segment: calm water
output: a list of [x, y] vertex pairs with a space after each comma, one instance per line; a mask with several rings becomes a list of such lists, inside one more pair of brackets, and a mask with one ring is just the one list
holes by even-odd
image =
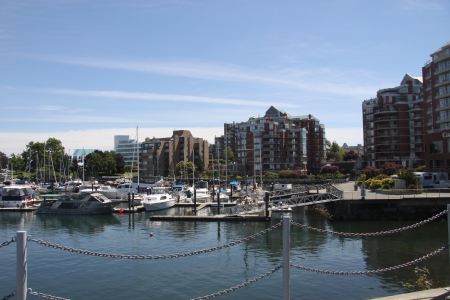
[[[282, 261], [282, 228], [280, 227], [267, 234], [229, 248], [204, 254], [187, 257], [161, 260], [129, 260], [95, 257], [58, 250], [28, 242], [28, 287], [38, 292], [71, 299], [188, 299], [208, 295], [235, 286], [269, 271]], [[12, 213], [0, 213], [0, 243], [10, 240], [18, 230], [25, 230], [32, 238], [89, 251], [134, 255], [155, 255], [181, 253], [214, 247], [244, 238], [272, 226], [276, 223], [155, 222], [149, 220], [150, 213], [100, 216], [43, 216], [30, 213]], [[360, 271], [386, 268], [414, 260], [447, 244], [447, 222], [436, 221], [401, 233], [375, 237], [351, 238], [318, 233], [291, 226], [291, 259], [294, 264], [321, 269], [344, 271]], [[401, 285], [414, 277], [413, 266], [397, 271], [374, 275], [345, 276], [321, 274], [291, 268], [291, 299], [367, 299], [409, 292]], [[343, 232], [374, 232], [394, 229], [413, 224], [412, 222], [329, 222], [311, 208], [296, 208], [292, 220], [312, 227]], [[282, 269], [268, 277], [237, 291], [221, 296], [216, 299], [282, 299]], [[15, 277], [16, 243], [0, 248], [0, 298], [9, 294], [15, 289]], [[450, 267], [448, 250], [418, 264], [430, 269], [432, 279], [442, 285], [450, 285]], [[176, 208], [162, 213], [178, 214], [185, 213]]]

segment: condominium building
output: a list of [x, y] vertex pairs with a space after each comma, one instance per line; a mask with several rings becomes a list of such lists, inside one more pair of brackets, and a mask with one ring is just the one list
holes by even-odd
[[[229, 123], [224, 125], [224, 136], [215, 141], [220, 143], [221, 148], [230, 147], [235, 157], [235, 165], [232, 170], [241, 174], [253, 175], [263, 174], [267, 172], [278, 172], [284, 170], [290, 170], [304, 174], [318, 174], [322, 165], [325, 161], [326, 156], [325, 152], [326, 146], [325, 129], [323, 124], [311, 115], [297, 116], [292, 116], [286, 112], [271, 106], [262, 117], [251, 117], [248, 121], [239, 123]], [[224, 159], [222, 151], [219, 151], [220, 157]]]
[[423, 86], [424, 90], [423, 96], [426, 107], [424, 130], [425, 131], [424, 140], [425, 150], [424, 155], [426, 171], [435, 171], [450, 172], [450, 42], [447, 43], [431, 54], [431, 60], [427, 61], [422, 69], [422, 74], [424, 78], [424, 82]]
[[136, 140], [132, 139], [127, 135], [115, 135], [114, 138], [114, 151], [122, 155], [124, 159], [125, 166], [129, 166], [136, 165], [138, 161], [138, 150], [140, 146], [140, 145], [137, 144]]
[[406, 74], [403, 78], [399, 86], [395, 87], [378, 90], [377, 97], [363, 101], [362, 106], [365, 162], [367, 166], [374, 166], [380, 168], [385, 162], [393, 162], [407, 168], [416, 168], [424, 164], [423, 155], [423, 122], [424, 102], [422, 96], [422, 77], [414, 76]]
[[172, 137], [160, 138], [146, 138], [141, 144], [140, 167], [140, 175], [145, 181], [145, 177], [162, 176], [174, 177], [175, 175], [176, 165], [181, 161], [187, 162], [190, 161], [197, 165], [201, 162], [206, 166], [209, 162], [209, 142], [201, 138], [194, 138], [189, 130], [174, 130]]

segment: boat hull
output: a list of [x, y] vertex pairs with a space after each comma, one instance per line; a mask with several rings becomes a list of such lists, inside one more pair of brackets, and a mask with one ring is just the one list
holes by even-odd
[[162, 201], [157, 201], [147, 202], [143, 202], [144, 207], [146, 211], [154, 211], [166, 209], [174, 206], [175, 204], [175, 199], [170, 199], [172, 200]]

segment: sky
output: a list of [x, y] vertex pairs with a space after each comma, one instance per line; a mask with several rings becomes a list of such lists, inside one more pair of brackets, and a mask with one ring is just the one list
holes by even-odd
[[422, 76], [421, 69], [432, 53], [450, 40], [450, 0], [317, 0], [277, 1], [257, 0], [144, 0], [108, 1], [82, 0], [0, 0], [0, 151], [8, 155], [22, 153], [29, 142], [44, 142], [49, 138], [60, 139], [68, 154], [78, 149], [114, 150], [114, 135], [127, 135], [142, 142], [147, 137], [171, 137], [173, 130], [190, 130], [193, 136], [203, 138], [213, 144], [215, 136], [223, 135], [223, 123], [245, 122], [251, 117], [263, 116], [271, 105], [293, 116], [312, 115], [324, 125], [327, 139], [340, 145], [363, 144], [362, 101], [375, 97], [379, 89], [398, 86], [405, 75]]

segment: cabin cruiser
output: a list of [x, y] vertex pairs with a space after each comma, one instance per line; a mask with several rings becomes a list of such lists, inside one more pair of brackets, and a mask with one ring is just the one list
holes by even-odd
[[202, 180], [195, 183], [195, 196], [196, 202], [203, 203], [210, 202], [211, 198], [211, 195], [208, 189], [208, 182]]
[[114, 202], [107, 198], [103, 194], [92, 192], [94, 193], [72, 193], [68, 195], [61, 196], [57, 201], [46, 201], [42, 203], [37, 207], [36, 214], [57, 214], [80, 215], [108, 214], [113, 212], [115, 207], [119, 202]]
[[175, 206], [176, 197], [175, 199], [169, 192], [169, 187], [154, 187], [151, 194], [147, 195], [143, 195], [142, 205], [143, 205], [146, 211], [153, 211], [165, 209]]
[[279, 219], [284, 217], [282, 216], [290, 216], [292, 213], [292, 208], [287, 205], [284, 205], [283, 202], [280, 201], [279, 203], [274, 205], [270, 208], [269, 209], [271, 212], [271, 217], [274, 219]]
[[13, 184], [7, 185], [0, 187], [0, 207], [9, 208], [24, 208], [29, 205], [32, 205], [34, 202], [39, 200], [39, 196], [38, 196], [30, 185], [20, 185]]

